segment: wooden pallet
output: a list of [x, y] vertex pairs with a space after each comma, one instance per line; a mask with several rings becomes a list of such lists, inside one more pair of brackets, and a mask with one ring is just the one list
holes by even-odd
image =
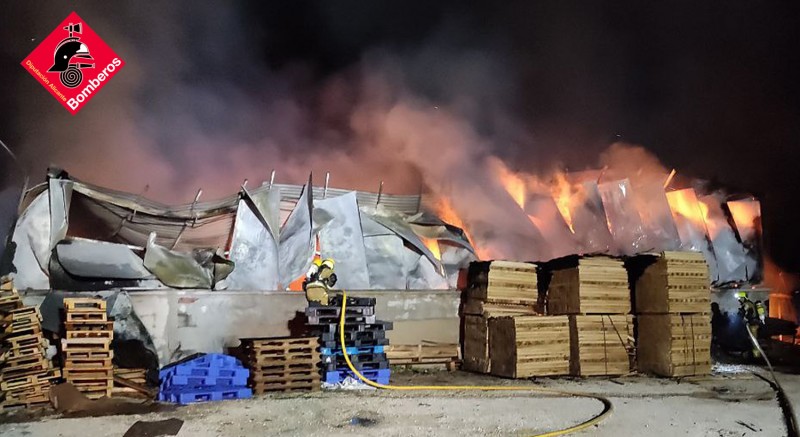
[[628, 327], [628, 315], [574, 315], [569, 317], [570, 325], [570, 374], [574, 376], [616, 376], [629, 373], [630, 365], [627, 347]]
[[439, 343], [426, 342], [416, 345], [389, 345], [386, 349], [386, 355], [391, 365], [404, 365], [408, 366], [421, 365], [444, 364], [448, 370], [454, 370], [460, 361], [460, 352], [458, 344], [445, 344]]
[[513, 378], [524, 378], [539, 376], [568, 375], [569, 371], [570, 343], [569, 338], [569, 320], [567, 316], [509, 316], [489, 319], [489, 341], [491, 361], [491, 373], [498, 376]]
[[654, 262], [645, 268], [635, 282], [636, 312], [640, 314], [692, 313], [710, 313], [710, 281], [709, 268], [701, 252], [664, 252]]
[[660, 376], [675, 377], [706, 374], [710, 373], [712, 363], [710, 354], [711, 338], [711, 326], [709, 316], [704, 314], [685, 315], [669, 314], [662, 315], [638, 315], [637, 365], [640, 372], [656, 374]]
[[62, 339], [62, 351], [83, 352], [110, 352], [111, 338], [71, 338], [69, 339]]
[[488, 317], [467, 315], [463, 317], [464, 327], [463, 342], [462, 340], [463, 356], [462, 369], [469, 371], [480, 373], [489, 373], [491, 369], [488, 323]]
[[319, 344], [319, 337], [270, 337], [268, 338], [242, 338], [240, 341], [242, 347], [256, 348], [265, 350], [270, 349], [282, 350], [287, 348], [304, 347], [311, 347], [316, 348]]
[[538, 296], [538, 286], [536, 268], [534, 264], [528, 263], [496, 260], [488, 262], [472, 262], [469, 267], [468, 274], [468, 286], [465, 295], [470, 299], [496, 303], [533, 306], [537, 304]]
[[66, 311], [75, 313], [80, 312], [89, 312], [93, 313], [98, 312], [106, 312], [107, 305], [105, 300], [97, 298], [64, 298], [64, 307]]
[[276, 382], [257, 382], [252, 384], [252, 389], [255, 394], [262, 394], [272, 392], [283, 392], [306, 391], [317, 391], [321, 389], [321, 380], [319, 374], [315, 378], [311, 378], [299, 380], [295, 380]]
[[91, 321], [94, 322], [104, 322], [108, 321], [106, 312], [105, 311], [101, 312], [66, 312], [66, 323]]
[[27, 376], [20, 378], [3, 380], [0, 384], [0, 390], [5, 391], [10, 391], [27, 387], [40, 385], [46, 383], [50, 383], [54, 379], [60, 378], [61, 376], [60, 370], [54, 370], [46, 374], [40, 374]]
[[113, 329], [111, 330], [70, 330], [66, 331], [65, 339], [73, 339], [94, 338], [109, 339], [109, 340], [113, 338]]
[[622, 262], [615, 258], [603, 256], [595, 256], [579, 258], [575, 267], [557, 268], [552, 271], [547, 291], [547, 314], [554, 315], [593, 314], [625, 314], [631, 311], [630, 293], [628, 283], [627, 272]]
[[65, 322], [64, 324], [66, 332], [73, 331], [113, 331], [113, 327], [114, 325], [113, 321], [95, 320], [82, 320], [84, 321], [72, 322]]
[[101, 350], [64, 350], [63, 353], [66, 360], [85, 358], [86, 359], [96, 359], [113, 358], [113, 350], [99, 351]]

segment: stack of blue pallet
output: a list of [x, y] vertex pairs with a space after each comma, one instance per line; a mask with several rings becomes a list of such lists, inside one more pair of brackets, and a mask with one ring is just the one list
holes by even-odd
[[357, 376], [350, 370], [343, 356], [343, 347], [345, 347], [353, 366], [367, 379], [380, 384], [389, 384], [390, 370], [384, 348], [389, 344], [385, 332], [392, 329], [392, 323], [375, 320], [375, 298], [348, 298], [345, 316], [345, 345], [340, 344], [339, 327], [341, 311], [341, 296], [332, 297], [328, 306], [314, 305], [307, 308], [306, 312], [313, 335], [321, 337], [322, 382], [332, 384], [340, 383], [348, 377], [358, 380]]
[[158, 399], [162, 401], [183, 404], [198, 402], [248, 398], [252, 397], [252, 390], [246, 386], [250, 370], [242, 366], [241, 362], [232, 356], [221, 354], [199, 354], [169, 365], [162, 368], [159, 374], [160, 382], [160, 390]]

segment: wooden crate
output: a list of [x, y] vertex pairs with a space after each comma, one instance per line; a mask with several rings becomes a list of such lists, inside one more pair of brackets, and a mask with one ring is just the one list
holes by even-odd
[[708, 265], [701, 252], [664, 252], [653, 263], [647, 266], [636, 280], [635, 285], [635, 297], [636, 313], [641, 314], [692, 313], [710, 313], [710, 278]]
[[614, 258], [601, 256], [577, 258], [576, 265], [567, 267], [557, 267], [552, 270], [547, 291], [547, 315], [594, 314], [625, 314], [630, 312], [631, 306], [627, 272], [622, 262]]
[[574, 376], [595, 376], [602, 375], [607, 376], [627, 374], [630, 370], [628, 351], [628, 315], [573, 315], [568, 317], [570, 322], [570, 374]]
[[525, 378], [537, 376], [569, 375], [570, 339], [569, 320], [567, 316], [509, 316], [489, 319], [489, 339], [491, 362], [491, 373], [498, 376], [514, 378]]
[[464, 325], [464, 337], [462, 342], [463, 354], [462, 369], [465, 370], [480, 373], [489, 373], [491, 369], [489, 351], [489, 341], [488, 318], [482, 316], [466, 315], [463, 317]]
[[496, 260], [488, 262], [471, 262], [468, 272], [468, 286], [466, 292], [468, 298], [496, 303], [519, 304], [532, 306], [537, 304], [538, 295], [536, 265], [529, 263]]
[[661, 315], [637, 315], [638, 330], [637, 353], [638, 371], [645, 373], [650, 373], [662, 376], [673, 377], [708, 374], [711, 369], [711, 357], [710, 353], [711, 339], [711, 326], [709, 316], [704, 314], [679, 315], [675, 314], [665, 314]]

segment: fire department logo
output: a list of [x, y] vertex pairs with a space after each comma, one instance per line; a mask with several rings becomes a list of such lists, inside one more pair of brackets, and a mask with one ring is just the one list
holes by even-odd
[[22, 62], [22, 66], [36, 79], [69, 111], [73, 114], [77, 113], [125, 64], [74, 11], [26, 58]]

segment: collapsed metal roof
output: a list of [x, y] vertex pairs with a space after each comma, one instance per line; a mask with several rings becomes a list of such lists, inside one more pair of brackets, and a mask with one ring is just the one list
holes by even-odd
[[[202, 288], [240, 290], [283, 290], [307, 271], [318, 245], [321, 256], [335, 258], [341, 286], [353, 289], [436, 289], [454, 287], [459, 269], [474, 259], [474, 250], [461, 231], [420, 210], [420, 196], [362, 192], [305, 185], [271, 184], [248, 189], [222, 199], [171, 206], [152, 201], [140, 195], [108, 189], [70, 178], [63, 173], [48, 178], [47, 183], [28, 191], [12, 235], [14, 276], [18, 288], [43, 289], [58, 288], [71, 290], [106, 289]], [[443, 264], [425, 245], [422, 238], [441, 239]]]

